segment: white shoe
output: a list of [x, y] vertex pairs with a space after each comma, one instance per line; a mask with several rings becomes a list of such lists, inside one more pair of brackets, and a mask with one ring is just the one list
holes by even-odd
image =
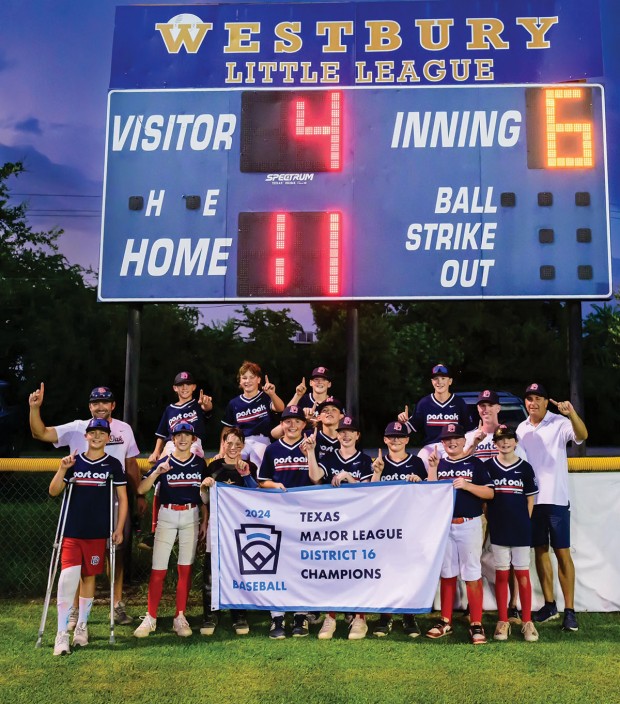
[[336, 619], [327, 614], [321, 627], [318, 634], [318, 639], [331, 639], [336, 629]]
[[69, 633], [66, 631], [62, 632], [58, 632], [55, 641], [54, 651], [53, 652], [54, 656], [59, 656], [67, 654], [70, 654]]
[[84, 647], [88, 645], [88, 630], [86, 622], [82, 622], [77, 624], [74, 631], [73, 640], [73, 646], [79, 646]]
[[508, 622], [498, 621], [496, 627], [494, 635], [494, 640], [499, 641], [507, 641], [511, 631], [511, 624]]
[[133, 635], [138, 638], [145, 638], [149, 635], [156, 630], [157, 619], [151, 617], [148, 612], [143, 619], [141, 624], [136, 628]]
[[173, 629], [179, 637], [188, 637], [192, 635], [192, 631], [187, 620], [184, 615], [183, 612], [179, 612], [178, 616], [174, 618], [173, 623]]
[[348, 636], [348, 640], [356, 640], [365, 638], [368, 630], [368, 627], [365, 619], [359, 617], [355, 617], [351, 623]]
[[68, 624], [67, 628], [68, 632], [74, 631], [78, 621], [79, 611], [80, 610], [76, 607], [71, 606], [69, 610], [68, 617]]
[[524, 636], [524, 640], [528, 642], [534, 642], [538, 641], [539, 635], [537, 631], [533, 622], [529, 621], [524, 623], [522, 629], [522, 633]]

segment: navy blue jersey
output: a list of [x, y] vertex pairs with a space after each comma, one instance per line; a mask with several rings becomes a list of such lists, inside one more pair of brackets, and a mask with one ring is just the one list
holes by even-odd
[[487, 504], [487, 518], [489, 526], [491, 543], [503, 546], [529, 546], [531, 542], [531, 521], [527, 506], [527, 497], [539, 493], [534, 471], [529, 463], [521, 459], [508, 466], [503, 465], [495, 458], [491, 458], [485, 466], [494, 485], [495, 491], [494, 499]]
[[300, 451], [301, 439], [292, 446], [281, 439], [270, 444], [266, 450], [257, 476], [260, 481], [270, 480], [282, 484], [287, 488], [308, 486], [314, 483], [310, 480], [307, 457]]
[[75, 479], [68, 511], [64, 534], [66, 537], [87, 539], [108, 538], [110, 533], [110, 484], [108, 479], [111, 475], [114, 487], [127, 485], [125, 472], [119, 460], [106, 454], [98, 460], [89, 460], [84, 454], [76, 455], [76, 462], [65, 474], [64, 480], [67, 484], [71, 478]]
[[[486, 463], [475, 457], [467, 457], [453, 461], [446, 457], [439, 460], [436, 478], [440, 481], [453, 480], [459, 477], [463, 477], [468, 481], [480, 486], [494, 486], [486, 468]], [[456, 492], [456, 497], [453, 516], [457, 517], [474, 518], [481, 515], [484, 501], [467, 491], [459, 489]]]
[[353, 477], [359, 481], [369, 480], [373, 474], [372, 462], [371, 457], [359, 451], [354, 455], [346, 460], [342, 457], [338, 448], [335, 452], [323, 458], [319, 464], [324, 473], [326, 482], [331, 483], [335, 476], [342, 471], [350, 473]]
[[[249, 485], [246, 480], [237, 470], [236, 466], [225, 463], [224, 458], [218, 458], [209, 463], [203, 470], [202, 479], [213, 477], [214, 481], [242, 487]], [[253, 462], [248, 461], [251, 477], [256, 478], [257, 468]], [[252, 486], [256, 486], [255, 480]]]
[[333, 455], [340, 445], [338, 437], [332, 438], [324, 434], [322, 430], [319, 430], [317, 434], [315, 454], [318, 462], [322, 461]]
[[206, 421], [210, 416], [203, 411], [197, 400], [193, 399], [183, 404], [171, 404], [167, 406], [163, 414], [156, 432], [156, 436], [165, 440], [171, 439], [171, 431], [176, 424], [182, 421], [191, 423], [194, 428], [196, 436], [200, 439], [203, 446], [206, 442]]
[[256, 435], [264, 435], [269, 437], [272, 425], [270, 412], [271, 400], [263, 391], [259, 391], [254, 397], [248, 399], [241, 395], [234, 398], [228, 403], [222, 424], [231, 427], [240, 427], [245, 437]]
[[182, 461], [172, 455], [161, 460], [147, 473], [147, 477], [151, 475], [159, 465], [168, 460], [171, 466], [169, 470], [156, 478], [155, 484], [159, 484], [159, 499], [161, 504], [201, 504], [200, 487], [205, 466], [204, 460], [191, 453], [189, 459]]
[[[312, 392], [308, 392], [302, 396], [297, 405], [302, 409], [311, 408], [319, 403], [313, 398]], [[315, 409], [314, 417], [318, 417], [318, 414]]]
[[408, 476], [416, 475], [424, 481], [427, 477], [427, 472], [424, 463], [419, 457], [409, 454], [402, 460], [397, 462], [391, 459], [388, 453], [383, 454], [384, 468], [381, 477], [381, 481], [400, 481], [407, 480]]
[[471, 417], [467, 404], [463, 399], [452, 394], [448, 400], [442, 403], [435, 398], [433, 393], [419, 400], [413, 413], [406, 424], [411, 431], [424, 433], [424, 445], [430, 444], [439, 441], [439, 436], [443, 427], [451, 423], [460, 424], [467, 430], [472, 427]]

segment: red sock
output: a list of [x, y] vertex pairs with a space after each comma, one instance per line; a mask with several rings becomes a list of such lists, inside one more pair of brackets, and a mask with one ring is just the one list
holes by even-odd
[[328, 612], [328, 614], [330, 617], [335, 619], [336, 617], [336, 612]]
[[497, 604], [498, 616], [498, 620], [504, 622], [508, 621], [508, 600], [509, 582], [510, 570], [496, 570], [495, 575], [495, 592]]
[[441, 615], [443, 619], [451, 623], [452, 619], [454, 600], [456, 594], [457, 580], [457, 576], [449, 578], [441, 577], [440, 582]]
[[159, 508], [160, 508], [160, 504], [159, 495], [155, 494], [153, 497], [152, 512], [152, 532], [154, 533], [156, 529], [157, 525]]
[[185, 612], [187, 604], [188, 596], [191, 583], [191, 577], [192, 565], [185, 565], [177, 564], [178, 578], [176, 596], [176, 612], [175, 617], [180, 612]]
[[524, 623], [532, 620], [531, 613], [532, 593], [529, 569], [524, 570], [515, 570], [515, 574], [517, 578], [522, 611], [522, 619]]
[[470, 615], [470, 623], [482, 623], [483, 599], [482, 579], [479, 580], [466, 582], [466, 588], [469, 605]]
[[167, 570], [157, 570], [153, 569], [150, 576], [148, 592], [148, 612], [153, 618], [157, 618], [157, 613], [163, 590], [164, 582]]

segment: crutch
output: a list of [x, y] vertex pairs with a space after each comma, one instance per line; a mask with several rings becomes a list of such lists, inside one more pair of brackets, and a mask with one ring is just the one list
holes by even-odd
[[109, 555], [110, 579], [110, 633], [109, 644], [115, 644], [115, 636], [114, 629], [115, 625], [114, 602], [115, 571], [116, 559], [116, 546], [113, 541], [114, 523], [114, 493], [113, 476], [109, 475], [110, 487], [110, 503], [109, 507], [110, 517]]
[[64, 534], [65, 526], [75, 479], [73, 477], [68, 480], [68, 490], [64, 493], [58, 521], [48, 575], [48, 582], [43, 611], [37, 638], [36, 647], [40, 648], [42, 644], [42, 638], [44, 631], [53, 587], [61, 554], [61, 550]]

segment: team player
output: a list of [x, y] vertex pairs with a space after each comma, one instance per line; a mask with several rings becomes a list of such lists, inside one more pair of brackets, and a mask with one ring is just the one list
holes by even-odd
[[333, 456], [340, 444], [338, 433], [338, 427], [340, 422], [344, 415], [345, 411], [343, 404], [336, 398], [330, 396], [317, 407], [317, 411], [319, 422], [319, 429], [316, 436], [316, 448], [315, 453], [319, 462], [329, 456]]
[[307, 389], [304, 376], [301, 382], [296, 388], [295, 394], [288, 405], [296, 405], [302, 408], [306, 413], [309, 421], [311, 422], [315, 416], [318, 405], [325, 401], [330, 394], [330, 390], [332, 386], [332, 375], [329, 369], [324, 366], [318, 366], [312, 370], [309, 383], [311, 391], [307, 393]]
[[222, 423], [226, 426], [242, 428], [245, 439], [245, 446], [243, 459], [250, 460], [259, 466], [261, 462], [265, 451], [270, 442], [270, 435], [272, 424], [271, 412], [280, 413], [284, 408], [284, 402], [277, 396], [275, 387], [266, 376], [262, 391], [260, 388], [262, 373], [260, 366], [252, 362], [246, 361], [241, 366], [238, 373], [238, 379], [242, 394], [234, 398], [228, 403]]
[[59, 467], [50, 484], [49, 494], [57, 497], [72, 479], [74, 484], [67, 512], [61, 556], [61, 570], [57, 593], [58, 627], [54, 650], [55, 657], [70, 653], [68, 625], [70, 611], [81, 580], [78, 617], [73, 636], [73, 645], [83, 647], [88, 644], [88, 620], [94, 599], [96, 575], [102, 573], [105, 562], [106, 539], [110, 537], [110, 479], [116, 489], [118, 500], [118, 518], [112, 536], [114, 544], [121, 544], [128, 508], [125, 473], [120, 462], [106, 453], [105, 449], [111, 433], [110, 425], [106, 419], [94, 418], [87, 423], [85, 434], [87, 449], [82, 454], [76, 450], [62, 459]]
[[483, 589], [481, 575], [482, 527], [481, 522], [483, 502], [492, 499], [494, 495], [493, 484], [482, 461], [465, 453], [465, 429], [459, 424], [448, 424], [442, 429], [440, 438], [447, 456], [439, 459], [436, 453], [429, 455], [429, 466], [434, 469], [438, 481], [451, 481], [456, 492], [452, 522], [441, 570], [440, 588], [441, 608], [441, 620], [425, 634], [430, 638], [437, 639], [452, 633], [452, 614], [458, 574], [465, 581], [470, 612], [470, 642], [475, 645], [487, 643], [482, 623]]
[[[263, 460], [259, 468], [257, 477], [261, 488], [285, 490], [289, 488], [308, 486], [320, 483], [323, 474], [314, 461], [310, 466], [307, 458], [314, 453], [316, 442], [316, 432], [304, 438], [303, 431], [306, 425], [306, 415], [299, 406], [288, 406], [283, 410], [281, 423], [284, 433], [283, 437], [270, 444], [264, 454]], [[286, 637], [285, 626], [285, 614], [281, 611], [271, 611], [270, 639], [282, 639]], [[295, 612], [292, 637], [304, 637], [309, 634], [307, 614], [303, 612]]]
[[447, 425], [456, 423], [468, 430], [471, 426], [471, 420], [469, 410], [465, 401], [461, 398], [454, 395], [450, 390], [453, 380], [450, 370], [444, 363], [438, 363], [431, 368], [431, 381], [433, 388], [433, 393], [419, 400], [413, 414], [409, 416], [408, 407], [398, 415], [398, 420], [402, 423], [406, 423], [409, 432], [419, 432], [424, 434], [423, 446], [417, 454], [429, 470], [428, 457], [436, 449], [442, 429]]
[[[545, 388], [540, 383], [532, 383], [526, 388], [525, 401], [528, 418], [517, 427], [517, 435], [536, 474], [539, 490], [532, 516], [533, 524], [533, 535], [532, 544], [535, 549], [536, 566], [545, 601], [544, 605], [534, 616], [534, 621], [543, 622], [559, 617], [554, 595], [553, 570], [549, 554], [549, 544], [553, 548], [558, 564], [559, 579], [565, 602], [564, 618], [562, 628], [567, 631], [578, 631], [578, 625], [574, 610], [575, 569], [570, 550], [570, 509], [568, 483], [568, 464], [566, 446], [571, 441], [579, 444], [588, 438], [587, 428], [569, 401], [557, 402], [550, 398]], [[548, 412], [549, 401], [558, 408], [559, 414]]]
[[205, 537], [207, 525], [207, 513], [200, 497], [200, 486], [205, 465], [204, 460], [192, 453], [191, 448], [196, 439], [193, 425], [181, 421], [171, 430], [175, 448], [173, 452], [161, 460], [145, 475], [139, 486], [139, 493], [144, 495], [157, 483], [159, 487], [160, 507], [153, 549], [153, 559], [148, 591], [148, 610], [142, 622], [134, 632], [134, 637], [143, 638], [156, 630], [158, 610], [171, 552], [178, 536], [176, 611], [172, 629], [181, 637], [191, 636], [192, 632], [185, 615], [188, 596], [191, 585], [191, 570], [195, 557], [198, 540]]
[[[388, 424], [384, 433], [384, 442], [388, 449], [387, 455], [383, 456], [380, 448], [378, 452], [378, 456], [373, 463], [373, 475], [371, 481], [401, 481], [418, 482], [427, 479], [428, 475], [423, 462], [419, 457], [408, 453], [406, 447], [409, 440], [408, 430], [404, 423], [397, 421]], [[382, 613], [373, 631], [374, 636], [385, 637], [392, 631], [392, 614]], [[418, 637], [421, 633], [414, 614], [403, 614], [403, 631], [412, 638]]]
[[529, 570], [531, 535], [531, 517], [535, 496], [538, 492], [534, 471], [529, 463], [518, 457], [515, 451], [517, 446], [516, 431], [501, 424], [494, 433], [494, 440], [499, 454], [484, 464], [494, 485], [494, 499], [487, 504], [487, 516], [492, 552], [495, 564], [495, 591], [499, 617], [493, 639], [501, 641], [507, 640], [511, 629], [508, 619], [508, 590], [510, 566], [513, 565], [521, 600], [523, 625], [522, 632], [526, 641], [533, 642], [539, 639], [531, 617], [532, 594]]
[[[139, 516], [143, 515], [147, 506], [145, 499], [137, 495], [137, 489], [140, 482], [140, 472], [137, 461], [140, 452], [135, 440], [133, 430], [129, 424], [112, 417], [116, 405], [114, 394], [108, 387], [100, 386], [91, 391], [89, 399], [89, 410], [92, 418], [106, 419], [109, 423], [111, 431], [106, 448], [106, 453], [119, 460], [125, 471], [131, 498], [135, 496], [135, 507]], [[67, 446], [80, 452], [84, 451], [88, 448], [84, 433], [90, 420], [76, 420], [62, 425], [47, 427], [41, 417], [41, 407], [43, 403], [45, 387], [42, 382], [40, 388], [29, 395], [30, 426], [33, 437], [38, 440], [51, 443], [57, 448]], [[115, 623], [123, 625], [131, 624], [133, 619], [126, 612], [124, 603], [122, 599], [125, 555], [120, 555], [116, 562], [114, 589]], [[124, 537], [122, 548], [124, 553], [131, 550], [131, 521], [127, 520], [124, 527]], [[69, 617], [69, 630], [73, 629], [77, 622], [77, 597]]]

